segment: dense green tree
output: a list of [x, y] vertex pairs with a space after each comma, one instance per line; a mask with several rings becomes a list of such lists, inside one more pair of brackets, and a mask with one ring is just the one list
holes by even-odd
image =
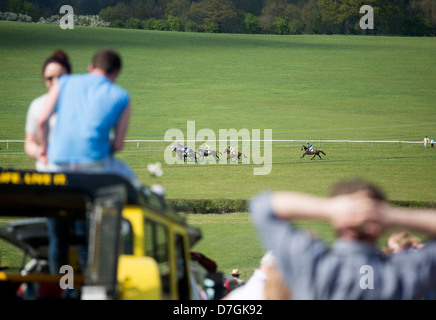
[[239, 25], [242, 18], [241, 12], [237, 10], [233, 3], [227, 0], [205, 0], [200, 2], [193, 2], [188, 13], [188, 18], [199, 25], [203, 25], [212, 30], [216, 30], [215, 22], [217, 26], [218, 32], [237, 32], [239, 29]]
[[317, 4], [315, 0], [310, 0], [306, 2], [301, 10], [301, 19], [303, 26], [303, 32], [313, 34], [317, 34], [322, 33], [322, 25], [321, 16]]
[[136, 18], [140, 20], [145, 20], [151, 17], [152, 10], [153, 8], [153, 4], [151, 1], [135, 0], [130, 3], [129, 8], [129, 12], [131, 13], [131, 17]]
[[110, 6], [103, 9], [99, 12], [101, 18], [107, 21], [113, 21], [118, 20], [126, 22], [130, 18], [135, 18], [141, 20], [145, 20], [153, 16], [154, 0], [131, 0], [129, 4], [127, 4], [124, 2], [118, 2], [114, 7]]
[[124, 27], [130, 29], [143, 29], [144, 27], [142, 21], [137, 18], [134, 18], [132, 17], [128, 19], [127, 20], [124, 24]]
[[359, 22], [362, 16], [360, 13], [360, 8], [364, 5], [368, 4], [368, 0], [348, 0], [346, 1], [341, 1], [337, 15], [337, 23], [340, 28], [342, 33], [348, 34], [355, 33], [359, 32], [360, 30]]
[[[105, 1], [101, 0], [88, 1], [84, 0], [70, 0], [68, 1], [59, 1], [63, 4], [69, 5], [73, 7], [75, 14], [80, 15], [96, 15], [100, 11], [102, 7], [105, 7], [109, 5], [105, 5]], [[114, 2], [114, 5], [116, 5], [116, 2]]]
[[265, 2], [265, 0], [234, 0], [230, 1], [233, 2], [236, 8], [245, 12], [246, 13], [250, 13], [256, 16], [260, 16]]
[[287, 22], [283, 18], [279, 17], [275, 17], [274, 32], [275, 33], [281, 35], [289, 34], [290, 32]]
[[375, 32], [379, 34], [397, 34], [403, 22], [404, 18], [404, 13], [406, 5], [400, 1], [384, 0], [372, 0], [371, 4], [374, 10], [374, 24]]
[[125, 3], [121, 2], [114, 7], [108, 7], [100, 11], [99, 15], [103, 20], [111, 22], [118, 20], [125, 22], [131, 17], [130, 10], [130, 9]]
[[180, 19], [180, 18], [169, 15], [167, 19], [167, 26], [169, 31], [184, 31], [184, 27]]
[[339, 24], [337, 14], [339, 11], [339, 7], [340, 3], [335, 0], [319, 0], [317, 5], [319, 10], [322, 26], [321, 32], [329, 34], [334, 33], [339, 33], [340, 31], [338, 27]]
[[294, 34], [304, 32], [304, 23], [302, 20], [302, 9], [303, 3], [296, 4], [290, 3], [286, 0], [267, 0], [264, 9], [262, 10], [262, 14], [260, 23], [264, 31], [268, 33], [286, 34], [290, 33]]
[[[41, 17], [48, 17], [59, 14], [59, 10], [62, 5], [72, 5], [75, 15], [90, 15], [99, 14], [103, 19], [111, 22], [113, 27], [134, 27], [139, 19], [142, 25], [150, 26], [157, 29], [180, 28], [177, 23], [181, 23], [185, 31], [232, 32], [261, 33], [283, 33], [287, 30], [291, 33], [322, 33], [326, 34], [337, 33], [354, 34], [352, 33], [397, 35], [430, 36], [436, 35], [436, 0], [0, 0], [0, 11], [8, 11], [31, 16], [35, 22]], [[361, 5], [371, 5], [374, 13], [374, 30], [361, 30], [359, 23], [363, 15], [359, 12]], [[151, 18], [155, 19], [149, 24], [144, 23]], [[128, 19], [133, 19], [126, 25]], [[173, 27], [168, 26], [169, 21]]]
[[262, 9], [262, 13], [260, 21], [260, 24], [263, 30], [267, 33], [276, 33], [276, 18], [283, 18], [284, 13], [287, 5], [287, 0], [266, 0], [264, 8]]
[[154, 6], [152, 10], [151, 16], [157, 19], [162, 19], [164, 16], [164, 8], [160, 6]]
[[408, 16], [412, 17], [416, 17], [416, 29], [421, 29], [421, 32], [413, 35], [432, 35], [436, 34], [436, 0], [411, 0], [409, 4], [409, 14]]
[[176, 17], [182, 20], [184, 20], [191, 6], [191, 4], [189, 0], [173, 0], [167, 4], [166, 11], [166, 16], [171, 16]]
[[246, 13], [242, 22], [242, 31], [246, 33], [252, 34], [256, 34], [261, 32], [260, 22], [260, 18], [250, 13]]
[[6, 5], [5, 6], [5, 11], [12, 12], [19, 14], [27, 15], [31, 17], [36, 20], [36, 18], [40, 18], [38, 16], [38, 7], [31, 3], [27, 1], [23, 0], [8, 0]]
[[292, 4], [288, 4], [285, 9], [284, 14], [284, 19], [286, 22], [288, 26], [289, 32], [292, 34], [302, 33], [304, 24], [302, 21], [301, 14], [301, 10], [299, 6]]
[[429, 20], [433, 27], [435, 32], [436, 32], [436, 1], [432, 0], [415, 0], [411, 2], [411, 6], [415, 6], [415, 2], [418, 9], [418, 14], [425, 18]]

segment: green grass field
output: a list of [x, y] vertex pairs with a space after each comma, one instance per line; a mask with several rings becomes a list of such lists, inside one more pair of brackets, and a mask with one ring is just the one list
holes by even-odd
[[[248, 199], [265, 189], [286, 189], [326, 196], [333, 183], [344, 178], [359, 176], [375, 182], [382, 186], [391, 200], [434, 201], [436, 150], [423, 148], [423, 144], [322, 142], [328, 140], [402, 141], [422, 141], [425, 136], [436, 137], [436, 61], [434, 57], [436, 38], [424, 38], [372, 36], [307, 35], [293, 36], [186, 33], [77, 27], [72, 30], [62, 30], [59, 26], [0, 21], [0, 140], [23, 140], [26, 114], [31, 100], [45, 92], [41, 77], [41, 64], [54, 49], [64, 49], [70, 56], [75, 74], [85, 72], [94, 52], [103, 47], [115, 48], [123, 56], [124, 68], [117, 82], [131, 93], [133, 109], [127, 140], [163, 140], [167, 130], [178, 129], [187, 135], [187, 121], [195, 121], [196, 131], [207, 128], [218, 134], [220, 129], [272, 130], [272, 139], [309, 141], [328, 154], [321, 160], [300, 159], [302, 142], [279, 141], [272, 143], [272, 169], [269, 175], [254, 175], [253, 170], [263, 164], [165, 164], [163, 151], [170, 143], [156, 142], [127, 143], [125, 150], [117, 155], [131, 166], [145, 184], [163, 184], [170, 198], [235, 198]], [[199, 245], [205, 253], [215, 257], [226, 270], [236, 267], [247, 272], [256, 266], [262, 251], [245, 216], [232, 223], [233, 215], [213, 216], [188, 218], [195, 224], [199, 222], [206, 237]], [[4, 143], [0, 144], [0, 167], [34, 168], [34, 161], [26, 156], [21, 142]], [[163, 164], [164, 176], [157, 178], [149, 177], [146, 165], [158, 161]], [[218, 226], [226, 236], [222, 238]]]
[[[73, 30], [63, 30], [55, 25], [30, 24], [0, 21], [1, 62], [0, 93], [0, 139], [24, 139], [24, 126], [27, 109], [32, 99], [45, 92], [40, 76], [42, 60], [54, 50], [60, 48], [70, 54], [74, 72], [85, 72], [92, 54], [101, 47], [113, 47], [123, 55], [124, 69], [118, 82], [132, 94], [133, 113], [127, 139], [163, 139], [166, 131], [175, 128], [187, 135], [187, 121], [195, 121], [196, 132], [206, 127], [218, 135], [220, 129], [271, 129], [275, 140], [299, 139], [312, 141], [327, 153], [324, 161], [301, 159], [300, 143], [273, 142], [271, 175], [253, 176], [253, 168], [263, 165], [165, 165], [163, 154], [165, 143], [128, 143], [125, 150], [118, 155], [133, 167], [142, 181], [147, 184], [160, 183], [165, 187], [170, 198], [247, 198], [265, 188], [298, 190], [323, 195], [335, 181], [350, 176], [362, 176], [381, 184], [392, 199], [417, 200], [432, 200], [436, 182], [432, 173], [436, 158], [434, 150], [424, 149], [421, 144], [397, 144], [319, 143], [318, 140], [389, 140], [421, 141], [425, 135], [436, 136], [436, 89], [434, 52], [436, 45], [435, 38], [351, 36], [287, 36], [185, 33], [77, 27]], [[33, 168], [33, 161], [25, 156], [22, 143], [9, 144], [1, 143], [0, 165], [7, 167]], [[164, 177], [151, 180], [145, 166], [158, 160], [164, 164]]]

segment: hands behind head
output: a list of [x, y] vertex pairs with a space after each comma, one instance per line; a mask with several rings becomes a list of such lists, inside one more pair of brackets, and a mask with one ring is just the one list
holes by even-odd
[[331, 198], [331, 208], [330, 221], [334, 228], [341, 234], [347, 234], [350, 238], [369, 239], [376, 239], [386, 230], [383, 221], [384, 212], [388, 205], [388, 204], [382, 201], [372, 198], [370, 191], [365, 190], [363, 191], [359, 191], [352, 194], [342, 195], [338, 195]]

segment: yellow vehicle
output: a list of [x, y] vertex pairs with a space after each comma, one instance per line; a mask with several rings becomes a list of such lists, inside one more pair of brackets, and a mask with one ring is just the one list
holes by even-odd
[[[31, 295], [22, 288], [33, 287], [32, 299], [45, 298], [37, 294], [44, 288], [50, 287], [73, 289], [79, 293], [78, 299], [143, 299], [162, 300], [213, 298], [204, 286], [204, 281], [211, 273], [191, 257], [191, 247], [202, 238], [201, 230], [188, 226], [184, 217], [168, 204], [164, 197], [153, 192], [146, 186], [135, 188], [121, 176], [103, 174], [41, 173], [29, 170], [2, 170], [0, 174], [0, 221], [6, 221], [0, 228], [0, 241], [5, 240], [21, 250], [25, 256], [20, 261], [20, 265], [8, 265], [10, 259], [0, 243], [0, 270], [0, 292], [0, 297], [25, 299]], [[48, 219], [64, 219], [70, 226], [76, 221], [84, 221], [86, 226], [86, 237], [69, 237], [68, 249], [69, 263], [59, 274], [48, 273], [49, 247], [49, 235], [46, 227]], [[81, 269], [78, 259], [77, 249], [79, 245], [86, 248], [86, 266]], [[54, 298], [63, 298], [62, 292]]]

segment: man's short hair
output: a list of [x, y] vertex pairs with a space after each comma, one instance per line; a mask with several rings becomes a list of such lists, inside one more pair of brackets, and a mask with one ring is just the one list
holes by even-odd
[[341, 181], [334, 185], [331, 191], [330, 196], [334, 197], [332, 196], [347, 194], [351, 194], [355, 192], [366, 190], [370, 191], [370, 197], [379, 200], [386, 201], [386, 196], [380, 187], [370, 182], [360, 178], [351, 178], [353, 179], [345, 180]]
[[93, 67], [96, 68], [102, 69], [107, 75], [113, 74], [116, 70], [120, 70], [122, 65], [121, 62], [121, 58], [119, 54], [115, 51], [110, 49], [100, 49], [94, 56], [92, 62]]
[[[332, 197], [340, 195], [351, 194], [361, 191], [369, 191], [369, 197], [375, 200], [388, 201], [384, 193], [380, 187], [364, 179], [358, 178], [351, 179], [344, 180], [337, 182], [333, 187], [330, 193], [331, 198]], [[356, 233], [357, 239], [362, 240], [369, 241], [374, 243], [377, 239], [372, 235], [368, 234], [364, 229], [363, 226], [360, 226], [352, 228]], [[344, 230], [336, 230], [340, 236], [342, 232]]]

